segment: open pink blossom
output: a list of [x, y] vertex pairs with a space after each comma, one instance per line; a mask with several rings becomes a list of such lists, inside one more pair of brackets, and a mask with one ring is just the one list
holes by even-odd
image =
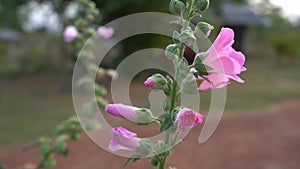
[[138, 109], [137, 107], [130, 106], [119, 103], [115, 104], [108, 104], [105, 109], [106, 112], [114, 116], [123, 118], [127, 119], [132, 120], [136, 119], [138, 117], [137, 113]]
[[100, 26], [97, 31], [100, 36], [101, 37], [106, 40], [111, 38], [112, 37], [114, 33], [114, 29], [111, 27]]
[[[245, 83], [238, 75], [243, 71], [248, 70], [244, 67], [245, 61], [245, 57], [243, 53], [235, 51], [232, 47], [234, 40], [234, 33], [232, 29], [228, 28], [222, 28], [220, 33], [213, 44], [206, 53], [209, 55], [202, 62], [213, 69], [208, 72], [212, 74], [206, 77], [212, 82], [212, 84], [204, 80], [200, 85], [199, 90], [208, 90], [214, 88], [221, 88], [229, 84], [230, 78], [240, 83]], [[204, 53], [200, 53], [195, 57], [199, 56]]]
[[68, 25], [64, 31], [63, 36], [64, 36], [64, 40], [67, 42], [73, 42], [78, 35], [78, 31], [76, 27], [72, 25], [69, 25], [69, 27]]
[[178, 124], [178, 131], [180, 132], [184, 132], [192, 127], [197, 125], [198, 124], [202, 123], [203, 119], [203, 116], [199, 113], [191, 109], [185, 108], [183, 108], [178, 112], [176, 120]]
[[124, 150], [134, 150], [139, 147], [140, 147], [140, 141], [141, 139], [137, 137], [137, 134], [129, 131], [126, 129], [122, 127], [118, 127], [116, 128], [112, 128], [110, 133], [112, 137], [108, 147], [109, 150], [115, 152], [113, 151]]
[[155, 80], [153, 76], [152, 76], [148, 78], [144, 83], [145, 86], [149, 87], [153, 87], [157, 85], [154, 81]]

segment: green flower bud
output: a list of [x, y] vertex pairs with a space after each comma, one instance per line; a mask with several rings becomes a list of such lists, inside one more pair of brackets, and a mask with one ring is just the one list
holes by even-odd
[[194, 2], [194, 6], [199, 10], [203, 12], [204, 11], [208, 9], [210, 1], [209, 3], [209, 0], [195, 0]]
[[176, 15], [181, 15], [185, 8], [185, 7], [184, 3], [178, 0], [171, 0], [170, 5], [169, 3], [169, 8], [170, 12]]
[[166, 80], [163, 75], [159, 74], [154, 74], [153, 76], [155, 80], [156, 83], [160, 85], [165, 85], [167, 83]]
[[149, 123], [153, 121], [153, 117], [152, 112], [148, 109], [144, 108], [140, 108], [136, 110], [137, 114], [137, 118], [134, 121], [141, 124], [145, 124]]
[[212, 29], [213, 31], [214, 27], [211, 25], [205, 22], [199, 22], [196, 27], [195, 30], [195, 35], [201, 38], [204, 38], [202, 37], [207, 38], [210, 34]]
[[173, 60], [175, 58], [179, 55], [179, 46], [176, 44], [172, 44], [168, 45], [165, 51], [165, 54], [169, 60]]

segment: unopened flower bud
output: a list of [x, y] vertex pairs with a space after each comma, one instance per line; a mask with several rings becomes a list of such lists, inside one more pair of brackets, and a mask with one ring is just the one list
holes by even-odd
[[150, 87], [154, 89], [163, 89], [165, 84], [167, 83], [165, 78], [160, 74], [155, 74], [150, 77], [144, 82], [145, 86]]
[[170, 5], [169, 3], [169, 8], [170, 12], [176, 15], [181, 15], [185, 8], [185, 7], [184, 3], [179, 0], [171, 0]]
[[209, 6], [209, 2], [210, 4], [209, 0], [195, 0], [194, 3], [194, 5], [198, 10], [203, 11], [207, 10]]
[[195, 35], [201, 38], [202, 37], [207, 38], [210, 34], [212, 29], [213, 31], [214, 27], [211, 25], [205, 22], [199, 22], [196, 27], [195, 30]]
[[135, 122], [143, 124], [144, 123], [148, 123], [152, 121], [153, 121], [153, 116], [150, 110], [145, 108], [140, 108], [132, 106], [125, 105], [120, 103], [116, 103], [118, 104], [109, 104], [105, 107], [105, 111], [111, 115], [114, 116], [127, 119]]
[[169, 45], [168, 45], [165, 51], [165, 54], [169, 60], [171, 60], [177, 57], [175, 56], [178, 56], [179, 52], [179, 46], [176, 44], [171, 44]]

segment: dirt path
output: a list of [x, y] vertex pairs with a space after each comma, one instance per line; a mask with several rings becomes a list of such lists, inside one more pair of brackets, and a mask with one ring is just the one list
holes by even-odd
[[[175, 166], [179, 169], [300, 169], [300, 101], [288, 101], [277, 106], [263, 113], [258, 112], [250, 114], [229, 114], [225, 115], [218, 129], [211, 139], [206, 143], [202, 145], [198, 144], [198, 137], [201, 129], [198, 127], [192, 131], [182, 144], [176, 147], [168, 163], [171, 166]], [[96, 146], [85, 134], [80, 141], [71, 143], [70, 156], [66, 157], [58, 157], [58, 165], [55, 169], [122, 169], [126, 159], [112, 155]], [[35, 162], [39, 159], [35, 148], [24, 153], [20, 153], [20, 147], [14, 147], [4, 150], [0, 150], [0, 163], [4, 163], [9, 169], [15, 168], [27, 162]], [[130, 164], [127, 169], [152, 169], [146, 158], [135, 165]]]

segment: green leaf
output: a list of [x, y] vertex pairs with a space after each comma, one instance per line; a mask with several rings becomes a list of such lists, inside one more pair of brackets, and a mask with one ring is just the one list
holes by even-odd
[[54, 159], [50, 158], [44, 158], [43, 160], [42, 158], [41, 165], [43, 167], [52, 167], [56, 166], [56, 161]]
[[159, 160], [159, 156], [163, 156], [171, 154], [170, 153], [170, 151], [171, 147], [167, 144], [163, 143], [165, 142], [160, 141], [159, 143], [155, 145], [154, 150], [154, 154], [155, 154], [154, 158], [156, 155], [156, 159]]
[[174, 31], [173, 34], [173, 41], [177, 43], [181, 41], [179, 41], [180, 37], [180, 33], [176, 31]]
[[134, 162], [132, 163], [134, 163], [141, 159], [137, 154], [135, 154], [133, 155], [127, 159], [126, 163], [125, 161], [125, 165], [126, 167], [131, 160]]
[[107, 91], [104, 87], [97, 84], [95, 84], [95, 91], [96, 95], [105, 96], [107, 93]]
[[68, 147], [66, 142], [68, 138], [68, 136], [66, 135], [62, 135], [58, 137], [55, 143], [54, 148], [56, 152], [60, 154], [65, 156], [68, 155]]
[[39, 153], [44, 156], [49, 154], [49, 152], [50, 154], [52, 150], [51, 143], [52, 142], [51, 138], [43, 137], [41, 139], [40, 137], [40, 142]]
[[153, 147], [152, 143], [150, 139], [142, 139], [140, 142], [141, 146], [136, 149], [136, 155], [139, 157], [145, 157], [149, 155], [152, 151], [152, 147]]
[[165, 52], [165, 54], [169, 60], [172, 60], [177, 58], [179, 54], [179, 48], [178, 44], [171, 44], [167, 46]]
[[181, 84], [181, 89], [184, 94], [193, 94], [197, 93], [197, 85], [198, 87], [196, 80], [194, 78], [193, 74], [188, 74], [190, 75], [187, 75], [185, 79], [184, 78]]
[[165, 131], [169, 129], [173, 124], [173, 122], [172, 118], [169, 118], [165, 120], [160, 128], [160, 131]]
[[181, 75], [185, 76], [185, 75], [188, 71], [188, 65], [189, 65], [187, 60], [185, 58], [181, 58], [181, 59], [178, 64], [178, 67], [180, 71]]
[[194, 52], [196, 53], [200, 52], [199, 51], [198, 45], [196, 40], [195, 42], [194, 42], [192, 47]]
[[186, 29], [181, 32], [179, 40], [180, 40], [180, 42], [188, 46], [191, 46], [196, 40], [196, 38], [193, 31], [192, 31], [190, 27]]
[[0, 164], [0, 169], [5, 169], [4, 165]]
[[160, 163], [159, 162], [156, 158], [152, 158], [151, 160], [151, 164], [154, 166], [156, 166]]

